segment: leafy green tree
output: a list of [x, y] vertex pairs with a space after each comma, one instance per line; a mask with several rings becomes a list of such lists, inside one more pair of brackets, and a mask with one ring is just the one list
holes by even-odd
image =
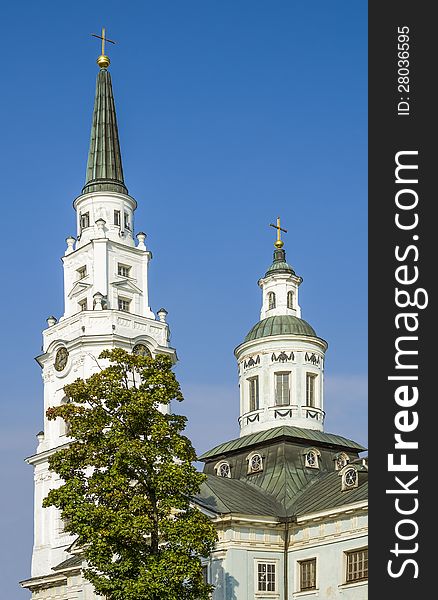
[[76, 535], [87, 563], [84, 575], [92, 584], [96, 592], [109, 600], [200, 600], [208, 598], [211, 587], [203, 581], [201, 558], [209, 555], [217, 538], [212, 522], [192, 504], [191, 499], [198, 491], [205, 476], [194, 469], [195, 452], [190, 440], [181, 433], [185, 429], [186, 418], [159, 410], [174, 400], [181, 401], [183, 397], [169, 358], [163, 355], [153, 358], [133, 355], [119, 348], [101, 353], [100, 358], [109, 359], [109, 366], [94, 374], [85, 381], [80, 379], [64, 388], [69, 403], [48, 409], [47, 416], [52, 420], [60, 417], [68, 423], [73, 442], [50, 457], [50, 469], [58, 474], [64, 482], [59, 488], [50, 491], [42, 505], [59, 507], [66, 531]]

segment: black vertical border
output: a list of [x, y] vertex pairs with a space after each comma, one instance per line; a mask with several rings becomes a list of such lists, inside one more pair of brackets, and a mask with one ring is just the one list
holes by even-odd
[[[369, 362], [370, 530], [369, 554], [370, 562], [369, 597], [400, 600], [434, 596], [436, 587], [434, 563], [434, 541], [438, 533], [435, 488], [438, 482], [436, 460], [438, 448], [437, 414], [438, 394], [435, 379], [437, 373], [435, 339], [438, 333], [437, 320], [434, 316], [437, 306], [434, 283], [438, 275], [437, 225], [434, 214], [438, 199], [434, 175], [438, 176], [437, 121], [438, 99], [436, 95], [438, 69], [436, 65], [438, 34], [438, 26], [432, 15], [433, 3], [398, 0], [369, 0]], [[395, 418], [398, 411], [404, 410], [394, 402], [394, 391], [401, 382], [388, 381], [388, 376], [402, 373], [395, 370], [395, 338], [404, 334], [395, 327], [396, 313], [405, 311], [417, 312], [419, 321], [417, 345], [411, 343], [411, 349], [418, 349], [418, 356], [410, 356], [418, 365], [419, 402], [409, 410], [418, 412], [419, 424], [416, 430], [402, 434], [404, 439], [419, 442], [418, 450], [394, 451]], [[415, 231], [400, 231], [395, 224], [395, 195], [400, 186], [395, 184], [395, 153], [405, 150], [418, 150], [418, 185], [410, 186], [418, 192], [419, 202], [414, 212], [418, 212], [419, 224]], [[408, 263], [410, 276], [414, 265], [419, 269], [419, 280], [409, 288], [425, 288], [428, 294], [428, 306], [422, 310], [414, 308], [398, 309], [395, 304], [395, 268]], [[398, 91], [398, 27], [409, 26], [409, 94]], [[418, 464], [418, 472], [392, 473], [388, 471], [388, 454], [396, 452], [396, 457], [405, 452], [409, 463]], [[403, 519], [413, 519], [419, 526], [418, 536], [410, 540], [400, 540], [396, 533], [397, 523]], [[409, 489], [418, 489], [418, 494], [387, 494], [386, 490], [401, 487], [393, 482], [396, 475], [406, 483], [418, 474], [419, 480]], [[420, 254], [415, 263], [413, 249], [404, 263], [395, 259], [395, 246], [406, 247], [410, 244], [416, 245]], [[403, 95], [409, 97], [409, 116], [397, 115], [397, 105]], [[394, 505], [398, 496], [400, 508], [408, 510], [415, 506], [414, 498], [418, 499], [418, 510], [410, 515], [400, 515]], [[415, 531], [414, 525], [405, 524], [398, 529], [406, 537]], [[390, 577], [387, 563], [392, 559], [392, 570], [401, 574], [397, 577]], [[414, 577], [415, 568], [409, 559], [418, 564], [418, 578]], [[395, 555], [396, 542], [403, 552]], [[411, 376], [415, 371], [402, 371]]]

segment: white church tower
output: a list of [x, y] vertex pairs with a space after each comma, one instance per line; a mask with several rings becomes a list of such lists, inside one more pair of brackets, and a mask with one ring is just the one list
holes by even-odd
[[60, 485], [60, 480], [48, 468], [48, 458], [53, 452], [69, 442], [68, 432], [62, 420], [49, 421], [45, 415], [48, 408], [64, 403], [64, 386], [79, 378], [86, 379], [99, 368], [98, 358], [102, 350], [117, 347], [133, 352], [151, 355], [166, 354], [176, 361], [176, 351], [169, 346], [169, 330], [166, 320], [166, 309], [158, 309], [156, 318], [150, 307], [148, 292], [148, 266], [152, 256], [145, 244], [146, 234], [140, 232], [135, 235], [134, 216], [137, 203], [129, 194], [124, 182], [116, 116], [110, 75], [108, 69], [110, 62], [102, 46], [102, 54], [97, 61], [100, 68], [98, 72], [85, 186], [73, 204], [76, 214], [76, 236], [66, 237], [67, 246], [62, 260], [64, 272], [64, 314], [58, 318], [51, 316], [47, 319], [48, 327], [43, 333], [43, 353], [36, 359], [41, 367], [44, 384], [44, 430], [39, 433], [36, 454], [26, 461], [34, 466], [35, 476], [34, 543], [32, 559], [32, 579], [22, 584], [33, 591], [56, 577], [53, 568], [70, 556], [66, 551], [74, 539], [64, 532], [58, 510], [53, 507], [42, 509], [42, 502], [51, 488]]
[[322, 431], [324, 419], [323, 382], [324, 360], [327, 342], [318, 337], [311, 325], [302, 319], [298, 297], [299, 287], [303, 279], [296, 275], [293, 269], [286, 261], [286, 255], [281, 235], [280, 219], [276, 220], [277, 238], [273, 262], [258, 283], [262, 291], [262, 306], [260, 320], [250, 331], [234, 352], [238, 363], [240, 394], [240, 415], [239, 420], [241, 436], [285, 425]]

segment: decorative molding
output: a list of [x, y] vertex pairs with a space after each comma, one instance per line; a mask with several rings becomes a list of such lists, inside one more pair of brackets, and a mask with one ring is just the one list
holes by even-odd
[[259, 420], [259, 413], [256, 414], [251, 416], [247, 416], [246, 419], [247, 419], [247, 423], [258, 422]]
[[245, 358], [244, 365], [244, 369], [260, 364], [260, 355], [258, 354], [255, 359], [251, 356], [247, 361]]
[[277, 409], [274, 410], [274, 418], [281, 417], [279, 418], [292, 417], [293, 415], [292, 408], [291, 408], [283, 410]]
[[321, 357], [317, 355], [314, 353], [305, 352], [305, 356], [304, 358], [305, 362], [309, 363], [315, 366], [320, 366], [321, 362]]
[[278, 362], [283, 363], [295, 360], [294, 352], [292, 350], [288, 356], [285, 352], [286, 351], [281, 351], [278, 355], [277, 357], [275, 353], [272, 354], [271, 358], [271, 362]]

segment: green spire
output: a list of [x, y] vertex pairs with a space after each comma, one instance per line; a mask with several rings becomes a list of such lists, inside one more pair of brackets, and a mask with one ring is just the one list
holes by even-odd
[[89, 152], [86, 175], [86, 181], [82, 194], [99, 191], [112, 191], [127, 194], [128, 191], [124, 183], [122, 164], [114, 100], [110, 75], [106, 68], [101, 68], [97, 77], [95, 99]]

